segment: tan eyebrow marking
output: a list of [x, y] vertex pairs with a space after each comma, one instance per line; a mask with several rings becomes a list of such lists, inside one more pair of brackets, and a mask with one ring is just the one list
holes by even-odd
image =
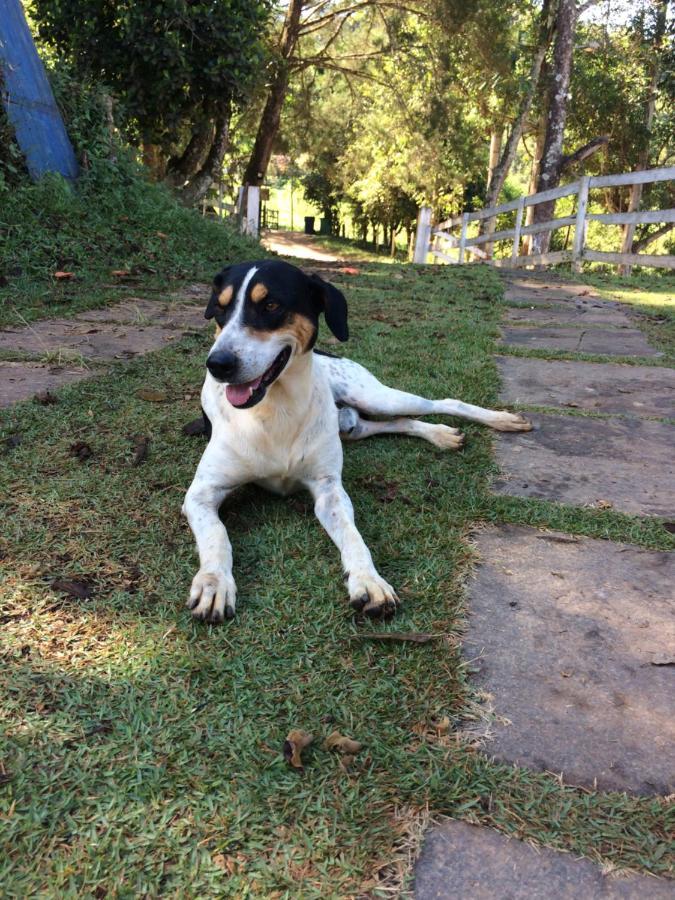
[[265, 285], [261, 283], [256, 283], [252, 289], [251, 294], [251, 300], [256, 303], [262, 300], [266, 297], [268, 293], [268, 289]]
[[223, 290], [218, 297], [218, 304], [223, 307], [227, 306], [230, 302], [232, 298], [233, 294], [233, 288], [230, 284], [223, 289]]

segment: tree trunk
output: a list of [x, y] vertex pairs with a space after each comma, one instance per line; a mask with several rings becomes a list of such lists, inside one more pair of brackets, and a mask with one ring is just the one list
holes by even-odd
[[300, 17], [303, 6], [303, 0], [291, 0], [288, 7], [280, 41], [280, 55], [259, 124], [253, 149], [245, 171], [244, 180], [245, 185], [261, 185], [264, 180], [275, 140], [279, 130], [282, 109], [288, 88], [290, 75], [290, 63], [299, 35]]
[[215, 136], [206, 160], [200, 171], [195, 174], [181, 191], [179, 196], [185, 205], [194, 206], [204, 197], [214, 182], [219, 181], [222, 177], [223, 160], [229, 143], [229, 130], [231, 111], [229, 107], [221, 111], [216, 122]]
[[181, 156], [170, 160], [167, 169], [167, 181], [174, 187], [180, 188], [198, 172], [203, 168], [214, 141], [215, 135], [215, 127], [212, 120], [205, 120], [198, 125], [192, 135], [189, 142]]
[[[496, 205], [501, 190], [515, 158], [517, 148], [536, 93], [545, 56], [552, 37], [552, 23], [556, 0], [544, 0], [540, 17], [538, 42], [531, 63], [527, 89], [521, 99], [520, 106], [498, 164], [495, 168], [486, 195], [485, 208]], [[485, 230], [491, 227], [494, 231], [494, 221], [485, 220]]]
[[[535, 194], [537, 186], [541, 161], [543, 153], [546, 131], [546, 118], [543, 112], [538, 121], [535, 150], [531, 168], [530, 179], [528, 187], [528, 195]], [[531, 253], [533, 236], [525, 234], [523, 254], [528, 255]], [[535, 206], [526, 207], [525, 226], [532, 225]]]
[[[558, 186], [563, 165], [563, 142], [565, 129], [573, 58], [574, 42], [578, 13], [575, 0], [560, 0], [556, 22], [556, 35], [554, 49], [552, 78], [546, 134], [537, 188], [538, 193]], [[532, 223], [547, 221], [554, 216], [555, 200], [536, 205]], [[532, 245], [535, 254], [546, 253], [550, 243], [550, 232], [541, 232], [534, 235]]]
[[[503, 138], [503, 127], [495, 125], [491, 133], [490, 140], [488, 167], [486, 187], [488, 192], [500, 159]], [[495, 219], [490, 219], [484, 233], [493, 233], [495, 228]], [[492, 258], [493, 244], [489, 244], [483, 245], [488, 259]]]
[[[637, 167], [638, 171], [647, 169], [649, 161], [650, 140], [655, 110], [657, 89], [660, 70], [660, 52], [665, 31], [668, 0], [658, 0], [656, 24], [650, 67], [650, 81], [644, 121], [647, 134], [645, 144], [639, 155]], [[630, 253], [632, 248], [636, 225], [628, 224], [624, 226], [621, 253]], [[643, 189], [643, 185], [631, 185], [628, 212], [636, 212], [639, 207]], [[619, 274], [623, 276], [630, 276], [633, 267], [622, 264], [619, 268]]]
[[164, 177], [166, 165], [166, 161], [163, 156], [159, 145], [149, 142], [144, 141], [142, 145], [142, 160], [144, 165], [148, 170], [153, 181], [161, 181]]

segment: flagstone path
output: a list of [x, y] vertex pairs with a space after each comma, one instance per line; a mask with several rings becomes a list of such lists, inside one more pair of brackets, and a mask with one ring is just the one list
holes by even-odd
[[0, 361], [0, 408], [93, 375], [115, 360], [131, 359], [148, 352], [161, 349], [186, 334], [205, 327], [203, 312], [209, 289], [207, 285], [194, 285], [185, 289], [179, 297], [165, 301], [130, 298], [116, 305], [82, 312], [71, 318], [43, 320], [23, 326], [0, 331], [0, 351], [15, 358]]
[[[560, 774], [567, 784], [646, 795], [669, 795], [675, 793], [675, 553], [530, 528], [504, 525], [487, 527], [474, 536], [480, 561], [467, 601], [468, 624], [462, 653], [473, 664], [473, 684], [491, 697], [493, 718], [483, 752], [503, 762]], [[526, 412], [536, 427], [531, 433], [496, 437], [496, 453], [501, 472], [492, 489], [501, 494], [666, 518], [665, 527], [672, 531], [675, 518], [675, 370], [663, 366], [615, 363], [611, 357], [634, 357], [656, 362], [660, 359], [623, 305], [602, 300], [587, 286], [545, 277], [505, 274], [507, 309], [501, 338], [506, 352], [496, 360], [502, 377], [504, 402]], [[549, 850], [536, 850], [487, 828], [451, 821], [430, 831], [415, 870], [415, 896], [420, 900], [439, 898], [537, 900], [541, 898], [675, 898], [675, 882], [647, 877], [611, 878], [592, 862]], [[511, 347], [516, 354], [530, 348], [554, 358], [561, 350], [602, 354], [606, 363], [506, 355]]]

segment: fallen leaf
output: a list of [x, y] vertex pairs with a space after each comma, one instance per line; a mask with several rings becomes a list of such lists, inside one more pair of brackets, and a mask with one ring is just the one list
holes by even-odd
[[[670, 533], [675, 533], [675, 522], [662, 522], [664, 529]], [[10, 440], [9, 438], [8, 441]]]
[[0, 773], [0, 786], [1, 786], [10, 782], [13, 780], [14, 776], [13, 774], [8, 772], [3, 772], [5, 773]]
[[613, 503], [609, 501], [600, 499], [596, 503], [596, 507], [599, 509], [609, 509], [613, 508]]
[[45, 391], [38, 393], [34, 395], [34, 401], [42, 405], [53, 405], [58, 403], [58, 397], [52, 393], [48, 390]]
[[149, 437], [138, 435], [133, 439], [134, 443], [134, 455], [131, 464], [134, 467], [139, 465], [147, 459], [150, 442]]
[[442, 637], [442, 634], [430, 633], [406, 632], [375, 632], [371, 633], [361, 633], [350, 636], [350, 640], [367, 640], [399, 642], [411, 642], [423, 644]]
[[168, 235], [167, 234], [160, 231], [157, 231], [156, 233], [158, 237], [159, 237], [162, 239], [167, 239], [168, 237]]
[[183, 426], [182, 431], [183, 435], [188, 436], [201, 436], [206, 434], [206, 425], [203, 417], [195, 419]]
[[54, 277], [58, 280], [65, 280], [70, 279], [74, 277], [74, 273], [66, 271], [54, 271]]
[[22, 442], [22, 435], [18, 433], [9, 435], [4, 441], [5, 447], [5, 452], [9, 452], [12, 450], [17, 448]]
[[450, 720], [448, 716], [444, 716], [435, 726], [436, 731], [439, 735], [448, 734], [450, 727]]
[[360, 275], [360, 269], [353, 267], [343, 267], [338, 270], [342, 273], [349, 275]]
[[663, 654], [661, 655], [655, 655], [651, 661], [651, 665], [656, 666], [675, 666], [675, 656]]
[[51, 584], [51, 589], [57, 592], [64, 593], [75, 599], [90, 599], [94, 593], [94, 588], [91, 583], [82, 580], [57, 578]]
[[323, 749], [328, 750], [335, 750], [340, 753], [353, 755], [359, 752], [362, 747], [361, 743], [342, 735], [337, 731], [333, 731], [326, 739], [323, 745]]
[[111, 273], [112, 276], [119, 277], [126, 277], [132, 274], [129, 270], [113, 270]]
[[312, 743], [314, 739], [313, 735], [301, 730], [291, 730], [287, 736], [283, 746], [283, 754], [286, 761], [294, 768], [304, 772], [304, 767], [301, 755], [303, 750]]
[[72, 444], [69, 449], [71, 455], [78, 458], [82, 463], [94, 455], [91, 447], [85, 442], [79, 441]]
[[355, 756], [352, 754], [346, 754], [341, 756], [339, 761], [341, 768], [345, 771], [349, 771], [355, 760]]
[[168, 394], [164, 391], [149, 389], [141, 389], [136, 392], [136, 396], [141, 399], [150, 402], [160, 403], [168, 400]]

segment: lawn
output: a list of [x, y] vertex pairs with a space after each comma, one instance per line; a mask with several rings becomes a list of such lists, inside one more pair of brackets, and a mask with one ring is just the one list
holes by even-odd
[[[474, 563], [469, 531], [484, 521], [521, 522], [665, 549], [675, 547], [675, 539], [659, 523], [614, 512], [491, 496], [487, 486], [495, 470], [488, 431], [465, 422], [466, 449], [448, 454], [408, 438], [382, 438], [346, 446], [345, 483], [379, 571], [399, 590], [404, 609], [390, 624], [355, 622], [344, 591], [338, 554], [315, 520], [307, 495], [282, 500], [250, 487], [236, 494], [223, 509], [234, 550], [239, 599], [236, 619], [216, 628], [193, 622], [183, 603], [197, 562], [192, 537], [178, 510], [203, 448], [202, 439], [183, 435], [182, 426], [197, 414], [208, 331], [101, 377], [60, 391], [56, 405], [22, 404], [1, 415], [0, 481], [5, 499], [0, 610], [0, 883], [4, 897], [318, 897], [384, 896], [400, 884], [407, 853], [428, 810], [495, 826], [506, 833], [602, 861], [606, 865], [663, 874], [669, 868], [667, 841], [675, 823], [667, 801], [565, 787], [556, 777], [491, 763], [474, 736], [485, 716], [472, 693], [459, 651], [464, 611], [464, 586]], [[406, 268], [367, 261], [356, 275], [335, 275], [350, 301], [352, 338], [344, 351], [388, 381], [408, 390], [489, 405], [495, 403], [499, 382], [492, 356], [502, 289], [496, 272], [482, 267]], [[281, 751], [287, 732], [298, 727], [315, 734], [302, 774], [288, 766]], [[351, 764], [321, 746], [334, 729], [363, 743]], [[426, 644], [375, 642], [371, 632], [416, 631], [438, 635]], [[133, 466], [136, 437], [149, 437], [148, 458]]]

